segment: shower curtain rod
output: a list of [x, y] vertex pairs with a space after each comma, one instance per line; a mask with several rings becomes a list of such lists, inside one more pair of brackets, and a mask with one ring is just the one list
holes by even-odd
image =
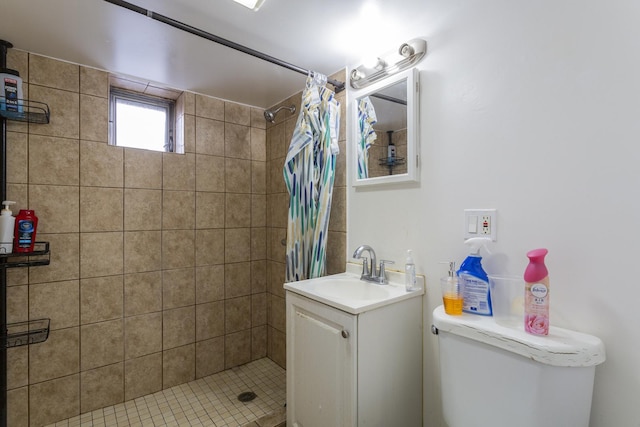
[[[217, 43], [252, 56], [299, 73], [307, 75], [313, 72], [250, 48], [220, 37], [176, 20], [143, 8], [122, 0], [104, 0], [107, 2], [147, 16], [148, 17], [176, 28]], [[332, 79], [327, 79], [327, 82], [333, 86], [336, 93], [341, 92], [345, 87], [345, 83]]]

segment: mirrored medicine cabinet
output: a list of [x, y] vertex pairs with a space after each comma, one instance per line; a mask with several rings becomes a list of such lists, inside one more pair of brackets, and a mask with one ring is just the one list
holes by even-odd
[[381, 80], [361, 90], [354, 91], [350, 115], [351, 120], [352, 140], [350, 144], [354, 154], [352, 158], [352, 185], [356, 187], [417, 181], [419, 177], [418, 137], [419, 133], [419, 71], [413, 68]]

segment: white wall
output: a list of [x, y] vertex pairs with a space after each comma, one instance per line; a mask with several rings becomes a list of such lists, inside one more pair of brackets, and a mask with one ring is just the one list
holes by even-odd
[[632, 0], [599, 1], [441, 0], [422, 2], [423, 34], [414, 34], [428, 39], [428, 54], [421, 64], [421, 184], [367, 192], [349, 187], [348, 254], [365, 242], [375, 248], [379, 258], [391, 259], [402, 265], [406, 248], [414, 249], [419, 272], [426, 275], [425, 322], [425, 425], [434, 426], [441, 422], [437, 342], [430, 332], [431, 312], [440, 303], [439, 278], [446, 274], [446, 266], [437, 262], [464, 259], [462, 228], [464, 208], [496, 208], [498, 212], [498, 240], [484, 266], [490, 272], [504, 268], [521, 275], [527, 263], [525, 252], [536, 247], [548, 247], [547, 263], [551, 277], [551, 324], [595, 335], [604, 340], [608, 360], [597, 368], [591, 420], [591, 427], [640, 426], [640, 335], [638, 324], [640, 285], [635, 278], [639, 251], [640, 187], [640, 3]]

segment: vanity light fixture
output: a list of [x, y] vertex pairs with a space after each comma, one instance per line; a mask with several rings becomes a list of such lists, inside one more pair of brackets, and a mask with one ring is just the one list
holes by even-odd
[[418, 63], [425, 55], [427, 48], [427, 42], [422, 39], [414, 39], [402, 44], [398, 49], [380, 56], [371, 64], [363, 64], [351, 70], [350, 75], [350, 85], [355, 89], [361, 89], [383, 78], [393, 75], [410, 67]]
[[256, 11], [261, 7], [265, 0], [233, 0], [236, 2], [246, 7], [255, 11]]

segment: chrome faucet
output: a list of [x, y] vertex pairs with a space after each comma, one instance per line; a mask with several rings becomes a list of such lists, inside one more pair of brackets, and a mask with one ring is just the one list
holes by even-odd
[[[380, 260], [379, 270], [377, 266], [377, 260], [375, 252], [373, 248], [367, 245], [361, 245], [353, 252], [353, 258], [363, 260], [363, 268], [361, 276], [361, 280], [373, 282], [381, 285], [386, 284], [385, 264], [394, 264], [394, 261]], [[361, 254], [366, 251], [369, 253], [370, 260], [370, 264], [368, 263], [368, 259]]]

